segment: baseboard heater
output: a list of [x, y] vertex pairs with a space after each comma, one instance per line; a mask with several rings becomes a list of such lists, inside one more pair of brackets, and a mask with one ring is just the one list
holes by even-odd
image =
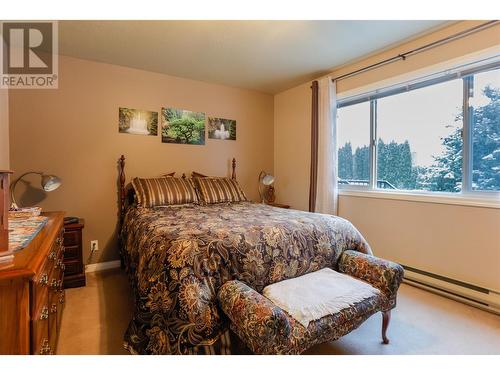
[[500, 315], [500, 292], [471, 284], [414, 268], [409, 266], [403, 265], [405, 272], [404, 282], [417, 287], [479, 308]]

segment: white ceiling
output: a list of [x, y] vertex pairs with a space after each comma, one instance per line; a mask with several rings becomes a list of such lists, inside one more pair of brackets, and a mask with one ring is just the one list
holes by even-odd
[[307, 81], [327, 72], [333, 68], [447, 24], [446, 21], [370, 21], [60, 21], [59, 26], [59, 52], [64, 55], [136, 68], [170, 75], [260, 91], [273, 94]]

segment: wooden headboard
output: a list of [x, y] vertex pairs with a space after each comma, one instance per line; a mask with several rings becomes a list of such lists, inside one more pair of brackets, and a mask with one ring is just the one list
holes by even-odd
[[[122, 154], [118, 161], [118, 213], [119, 217], [118, 226], [118, 234], [120, 239], [121, 231], [122, 227], [126, 209], [128, 205], [133, 203], [133, 189], [130, 183], [125, 185], [126, 178], [125, 171], [125, 156]], [[231, 178], [236, 180], [236, 160], [237, 159], [233, 158], [231, 164]], [[193, 172], [192, 175], [194, 177], [209, 177], [197, 172]], [[186, 178], [184, 173], [181, 178]], [[121, 243], [120, 246], [121, 249]]]

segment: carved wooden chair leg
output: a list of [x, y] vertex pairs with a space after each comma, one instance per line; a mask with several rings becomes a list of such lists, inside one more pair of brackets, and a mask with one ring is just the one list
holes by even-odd
[[388, 311], [383, 311], [382, 314], [383, 319], [382, 322], [382, 337], [384, 345], [389, 343], [389, 339], [387, 338], [386, 333], [390, 320], [391, 315], [391, 311], [390, 310]]

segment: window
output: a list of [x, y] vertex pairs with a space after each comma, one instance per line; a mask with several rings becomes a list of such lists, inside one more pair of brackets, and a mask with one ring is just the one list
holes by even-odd
[[462, 172], [462, 145], [460, 133], [463, 123], [458, 117], [462, 110], [463, 101], [462, 97], [463, 87], [461, 79], [442, 83], [383, 98], [377, 100], [377, 174], [380, 188], [393, 189], [459, 192], [461, 188]]
[[338, 155], [339, 183], [341, 188], [348, 188], [457, 193], [479, 193], [486, 194], [500, 191], [500, 62], [485, 66], [436, 76], [431, 79], [403, 85], [339, 101], [338, 110]]
[[346, 107], [338, 110], [338, 142], [339, 146], [338, 155], [338, 167], [339, 183], [348, 183], [352, 185], [363, 185], [368, 186], [370, 175], [369, 144], [370, 144], [370, 102], [366, 102]]
[[500, 70], [494, 70], [474, 75], [472, 80], [473, 90], [468, 91], [472, 94], [468, 101], [471, 109], [472, 139], [472, 189], [479, 191], [500, 191]]

